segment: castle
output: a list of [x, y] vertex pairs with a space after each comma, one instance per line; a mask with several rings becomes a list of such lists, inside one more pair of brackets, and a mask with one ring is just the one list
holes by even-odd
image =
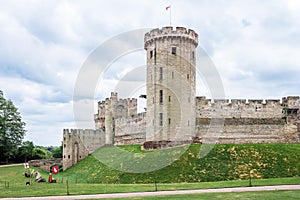
[[147, 112], [137, 113], [137, 98], [119, 99], [117, 93], [112, 92], [110, 97], [98, 102], [98, 113], [94, 114], [95, 130], [71, 129], [63, 129], [63, 168], [66, 169], [72, 166], [102, 146], [109, 145], [143, 144], [143, 148], [150, 149], [164, 148], [189, 143], [293, 143], [300, 142], [300, 101], [299, 96], [293, 96], [285, 97], [280, 100], [210, 99], [202, 96], [196, 97], [195, 93], [196, 89], [196, 50], [198, 43], [198, 36], [195, 31], [178, 26], [175, 30], [171, 27], [164, 27], [160, 29], [155, 29], [145, 34], [144, 47], [147, 53], [147, 74], [146, 79], [147, 95], [143, 96], [147, 99]]

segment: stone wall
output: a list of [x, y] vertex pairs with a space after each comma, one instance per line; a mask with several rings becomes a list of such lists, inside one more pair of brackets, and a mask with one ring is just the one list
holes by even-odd
[[215, 100], [207, 99], [204, 97], [196, 97], [196, 102], [197, 116], [204, 118], [224, 117], [225, 118], [282, 118], [284, 115], [283, 110], [283, 106], [280, 102], [280, 100], [256, 100], [236, 99], [228, 100], [230, 99], [220, 100]]
[[238, 119], [228, 118], [224, 119], [223, 126], [218, 126], [217, 124], [211, 123], [212, 120], [206, 118], [202, 118], [198, 120], [196, 132], [196, 142], [203, 143], [293, 143], [300, 142], [299, 137], [299, 133], [297, 130], [297, 126], [290, 124], [291, 125], [286, 124], [285, 119], [277, 118], [272, 119], [270, 118], [254, 118]]
[[92, 130], [86, 129], [88, 130], [80, 129], [64, 129], [63, 134], [63, 168], [64, 170], [72, 166], [92, 153], [97, 149], [105, 145], [105, 132], [102, 130]]
[[54, 165], [61, 165], [63, 164], [62, 159], [63, 158], [54, 158], [52, 159], [43, 159], [35, 160], [31, 160], [28, 162], [30, 166], [38, 167], [39, 168], [44, 171], [49, 172], [50, 172], [50, 167]]
[[117, 145], [141, 144], [145, 143], [146, 137], [146, 113], [144, 112], [145, 113], [140, 113], [136, 115], [128, 117], [129, 118], [119, 118], [115, 120], [115, 131], [114, 144]]

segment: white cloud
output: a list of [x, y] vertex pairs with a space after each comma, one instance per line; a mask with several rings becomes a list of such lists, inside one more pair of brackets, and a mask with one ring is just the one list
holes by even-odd
[[[47, 145], [59, 145], [62, 129], [76, 126], [73, 120], [73, 93], [78, 73], [91, 52], [97, 47], [112, 37], [127, 31], [143, 28], [153, 28], [169, 25], [169, 12], [164, 9], [170, 3], [158, 0], [148, 1], [131, 0], [127, 1], [66, 1], [37, 1], [33, 0], [24, 2], [11, 0], [2, 2], [0, 9], [0, 90], [19, 107], [28, 129], [27, 138], [38, 144]], [[300, 4], [298, 0], [270, 0], [222, 1], [212, 0], [193, 1], [189, 0], [183, 1], [172, 1], [172, 26], [184, 26], [195, 30], [199, 35], [199, 43], [211, 58], [219, 72], [228, 98], [280, 98], [287, 95], [300, 95], [299, 87], [300, 61], [298, 54], [300, 50]], [[134, 54], [129, 54], [113, 62], [106, 74], [98, 84], [94, 96], [101, 99], [91, 99], [91, 104], [110, 95], [111, 91], [116, 89], [121, 78], [126, 78], [126, 82], [130, 85], [132, 80], [139, 81], [138, 72], [131, 70], [145, 64], [144, 52], [138, 52]], [[210, 95], [209, 89], [199, 80], [197, 95]], [[138, 88], [131, 93], [138, 93], [144, 90]], [[55, 140], [44, 137], [54, 135]], [[84, 87], [90, 87], [88, 82]], [[105, 53], [108, 57], [111, 52]]]

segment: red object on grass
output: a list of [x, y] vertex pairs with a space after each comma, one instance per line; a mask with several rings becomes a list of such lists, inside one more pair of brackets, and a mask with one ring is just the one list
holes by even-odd
[[58, 166], [53, 166], [52, 168], [52, 172], [53, 174], [57, 174], [59, 171], [59, 170]]

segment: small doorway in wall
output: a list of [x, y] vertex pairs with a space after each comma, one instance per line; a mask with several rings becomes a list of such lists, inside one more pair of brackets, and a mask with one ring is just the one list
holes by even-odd
[[74, 163], [72, 164], [76, 164], [79, 160], [78, 158], [79, 156], [79, 149], [78, 144], [79, 143], [75, 142], [74, 147]]

